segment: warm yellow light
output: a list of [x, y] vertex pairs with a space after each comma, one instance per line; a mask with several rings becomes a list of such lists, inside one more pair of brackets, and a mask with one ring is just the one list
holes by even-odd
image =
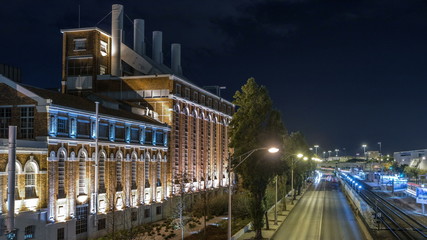
[[298, 159], [299, 158], [303, 158], [303, 154], [297, 154]]
[[303, 160], [306, 160], [304, 161], [308, 160], [308, 157], [304, 157]]
[[81, 203], [87, 202], [85, 201], [88, 199], [88, 195], [82, 194], [81, 196], [80, 194], [77, 198], [77, 200]]
[[279, 149], [275, 147], [272, 147], [268, 149], [268, 152], [272, 153], [276, 153], [280, 150]]

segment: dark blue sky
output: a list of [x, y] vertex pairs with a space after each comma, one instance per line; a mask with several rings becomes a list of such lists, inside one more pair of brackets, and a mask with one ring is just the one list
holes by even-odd
[[427, 148], [427, 115], [425, 95], [427, 88], [427, 0], [343, 0], [339, 1], [279, 0], [262, 1], [256, 0], [211, 0], [201, 1], [187, 0], [173, 1], [157, 0], [135, 1], [39, 1], [18, 0], [5, 2], [0, 9], [0, 62], [17, 66], [22, 69], [25, 83], [41, 87], [58, 87], [61, 79], [61, 60], [62, 36], [59, 29], [78, 27], [78, 4], [81, 6], [81, 27], [97, 26], [110, 32], [110, 16], [101, 21], [111, 10], [111, 3], [123, 3], [125, 10], [125, 40], [131, 47], [132, 37], [132, 26], [129, 19], [140, 18], [145, 19], [148, 44], [147, 49], [151, 49], [151, 30], [163, 30], [165, 61], [170, 62], [170, 43], [177, 42], [182, 43], [183, 65], [184, 75], [200, 86], [219, 85], [228, 87], [221, 94], [231, 100], [235, 91], [250, 77], [255, 77], [257, 82], [267, 87], [276, 107], [282, 111], [286, 126], [291, 131], [301, 130], [311, 145], [320, 144], [320, 151], [346, 148], [348, 153], [362, 152], [361, 143], [368, 143], [368, 150], [378, 150], [377, 142], [381, 141], [384, 153], [403, 150]]

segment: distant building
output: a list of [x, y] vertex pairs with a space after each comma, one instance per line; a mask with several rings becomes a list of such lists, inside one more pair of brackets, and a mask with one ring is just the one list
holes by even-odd
[[413, 150], [397, 152], [394, 152], [394, 159], [401, 165], [405, 164], [411, 167], [415, 167], [423, 170], [427, 170], [427, 162], [426, 158], [427, 154], [427, 149], [422, 149], [420, 150]]

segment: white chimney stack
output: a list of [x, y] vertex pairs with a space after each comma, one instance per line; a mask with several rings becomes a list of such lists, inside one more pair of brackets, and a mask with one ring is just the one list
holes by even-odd
[[177, 43], [173, 43], [171, 46], [171, 66], [172, 70], [175, 74], [182, 75], [181, 58], [181, 45]]
[[135, 19], [134, 22], [134, 51], [140, 55], [141, 56], [146, 55], [145, 42], [145, 32], [144, 34], [145, 29], [144, 24], [144, 20], [142, 19]]
[[113, 5], [112, 6], [112, 41], [111, 64], [111, 75], [116, 76], [121, 76], [121, 56], [120, 52], [121, 52], [120, 46], [122, 42], [123, 20], [123, 6], [119, 4], [115, 4]]
[[153, 31], [153, 36], [152, 55], [153, 61], [159, 64], [163, 64], [163, 60], [162, 43], [162, 32], [160, 31]]

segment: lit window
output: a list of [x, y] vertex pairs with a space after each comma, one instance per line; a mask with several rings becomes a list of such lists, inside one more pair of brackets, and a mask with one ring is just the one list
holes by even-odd
[[36, 191], [35, 192], [36, 182], [36, 170], [34, 164], [35, 163], [30, 163], [26, 165], [24, 170], [25, 172], [25, 197], [26, 199], [33, 198], [37, 198]]
[[98, 74], [103, 75], [107, 74], [106, 73], [106, 71], [107, 67], [102, 65], [100, 65], [100, 73]]
[[74, 51], [81, 51], [86, 50], [86, 39], [74, 39]]
[[65, 198], [65, 155], [63, 151], [60, 151], [59, 155], [58, 164], [58, 198]]
[[108, 47], [107, 43], [101, 40], [100, 43], [100, 52], [102, 56], [106, 56], [107, 54], [107, 45]]
[[122, 191], [122, 156], [120, 154], [117, 156], [116, 163], [116, 191]]
[[79, 168], [78, 187], [78, 195], [85, 195], [87, 194], [86, 185], [86, 166], [85, 155], [84, 153], [80, 153], [79, 156]]

